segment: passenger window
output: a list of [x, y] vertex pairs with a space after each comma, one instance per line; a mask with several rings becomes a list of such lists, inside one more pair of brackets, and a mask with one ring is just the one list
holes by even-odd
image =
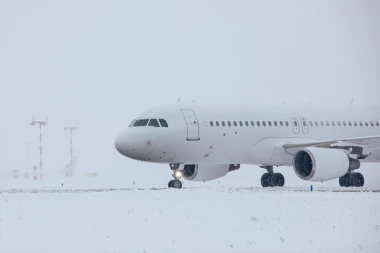
[[149, 124], [147, 125], [154, 127], [160, 127], [159, 123], [158, 123], [157, 119], [150, 119]]
[[313, 122], [311, 121], [310, 120], [309, 124], [312, 128], [313, 126]]
[[222, 126], [224, 127], [225, 126], [225, 122], [223, 120], [222, 122]]
[[248, 128], [249, 124], [248, 121], [245, 121], [245, 124]]
[[368, 122], [365, 122], [365, 126], [368, 126]]
[[323, 127], [324, 126], [324, 122], [322, 120], [321, 122], [321, 126]]
[[357, 126], [357, 122], [355, 120], [354, 124], [355, 128]]
[[243, 125], [242, 120], [241, 122], [240, 120], [239, 124], [242, 128]]
[[339, 120], [337, 123], [338, 126], [341, 126], [341, 124]]
[[213, 121], [210, 121], [210, 126], [213, 127]]
[[362, 128], [363, 124], [362, 121], [361, 123], [360, 121], [359, 124]]
[[295, 124], [293, 125], [297, 127], [298, 125], [297, 121], [292, 122]]
[[269, 122], [268, 120], [268, 126], [271, 126], [272, 125], [270, 120]]
[[136, 120], [136, 121], [133, 126], [136, 127], [138, 127], [147, 126], [149, 119], [139, 119], [141, 120]]
[[349, 126], [352, 126], [352, 124], [350, 120], [348, 123]]
[[371, 126], [374, 126], [373, 122], [370, 122]]
[[316, 121], [315, 121], [315, 126], [319, 127], [318, 126], [318, 122]]
[[228, 126], [231, 127], [231, 123], [232, 122], [228, 121]]
[[379, 127], [380, 126], [379, 122], [376, 122], [377, 127]]
[[159, 121], [161, 125], [161, 127], [168, 127], [168, 125], [167, 121], [163, 119], [159, 119]]
[[235, 127], [237, 126], [237, 122], [235, 120], [233, 123]]
[[262, 124], [265, 128], [266, 125], [265, 120], [264, 122], [263, 120]]
[[259, 128], [260, 126], [260, 122], [258, 120], [256, 123]]
[[343, 126], [346, 126], [346, 122], [344, 120], [343, 122]]
[[335, 122], [333, 120], [332, 122], [332, 126], [335, 126]]
[[303, 126], [306, 127], [306, 123], [307, 122], [303, 121]]
[[326, 122], [326, 126], [329, 126], [329, 122], [327, 120]]
[[286, 127], [290, 126], [289, 125], [288, 121], [285, 121], [285, 122]]
[[277, 121], [274, 121], [274, 126], [278, 127], [277, 126]]
[[254, 123], [255, 122], [251, 121], [251, 126], [254, 127]]
[[219, 123], [220, 122], [216, 121], [216, 126], [219, 127]]
[[280, 122], [280, 126], [282, 127], [283, 126], [283, 122], [281, 120]]

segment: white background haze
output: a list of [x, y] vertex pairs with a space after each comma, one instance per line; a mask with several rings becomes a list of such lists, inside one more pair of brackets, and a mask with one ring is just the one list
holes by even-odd
[[[380, 84], [380, 1], [0, 1], [0, 175], [7, 175], [14, 169], [24, 170], [25, 166], [25, 141], [30, 141], [29, 153], [30, 167], [38, 164], [38, 129], [29, 125], [33, 114], [39, 121], [49, 116], [50, 124], [43, 129], [44, 155], [44, 172], [51, 173], [63, 168], [69, 159], [69, 133], [62, 131], [66, 121], [70, 126], [77, 121], [80, 128], [74, 135], [74, 148], [79, 157], [78, 172], [96, 172], [111, 182], [117, 180], [158, 183], [167, 183], [171, 173], [168, 166], [138, 162], [121, 156], [114, 148], [115, 137], [142, 111], [157, 105], [176, 102], [179, 96], [184, 101], [196, 100], [201, 104], [252, 104], [309, 103], [335, 106], [349, 104], [354, 96], [356, 105], [366, 106], [379, 104]], [[254, 166], [244, 165], [240, 171], [229, 173], [222, 181], [259, 185], [261, 175], [264, 171]], [[371, 186], [380, 186], [380, 165], [363, 165], [363, 173]], [[287, 182], [294, 185], [309, 184], [297, 178], [290, 168], [284, 168]]]

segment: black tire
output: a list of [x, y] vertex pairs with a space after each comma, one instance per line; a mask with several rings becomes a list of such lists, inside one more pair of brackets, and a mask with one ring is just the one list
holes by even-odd
[[271, 183], [272, 175], [268, 173], [264, 173], [261, 178], [261, 183], [262, 187], [267, 187], [271, 186]]
[[180, 180], [173, 180], [172, 187], [177, 189], [181, 189], [182, 188], [182, 184]]
[[285, 179], [283, 175], [280, 173], [275, 173], [279, 175], [276, 177], [278, 177], [276, 185], [280, 187], [283, 187], [285, 183]]
[[358, 187], [363, 187], [365, 182], [364, 176], [360, 173], [356, 173], [358, 174], [358, 180], [359, 184], [358, 182]]
[[340, 187], [344, 187], [344, 176], [339, 178], [339, 183]]
[[168, 188], [172, 188], [173, 186], [173, 184], [174, 180], [170, 180], [168, 184]]
[[351, 186], [357, 187], [361, 187], [364, 186], [364, 178], [362, 174], [360, 173], [352, 173], [350, 178]]
[[347, 174], [342, 177], [343, 179], [342, 178], [343, 186], [346, 187], [350, 187], [351, 185], [350, 174], [347, 173]]
[[282, 187], [284, 184], [284, 178], [282, 174], [278, 173], [274, 173], [272, 176], [271, 182], [271, 186], [273, 187], [278, 186]]

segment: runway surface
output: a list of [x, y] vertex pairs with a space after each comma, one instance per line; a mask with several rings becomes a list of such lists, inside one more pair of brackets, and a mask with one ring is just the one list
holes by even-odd
[[[119, 188], [83, 188], [85, 189], [77, 188], [70, 188], [66, 189], [62, 187], [63, 188], [50, 188], [47, 187], [43, 188], [38, 188], [32, 189], [28, 188], [24, 189], [23, 188], [9, 189], [0, 189], [0, 194], [5, 194], [6, 193], [10, 194], [15, 193], [81, 193], [102, 192], [125, 191], [130, 191], [134, 190], [143, 191], [151, 191], [170, 190], [166, 187], [141, 187]], [[262, 191], [269, 192], [274, 191], [293, 192], [311, 192], [311, 190], [307, 188], [295, 187], [285, 187], [281, 188], [277, 187], [273, 188], [251, 187], [185, 187], [182, 189], [177, 189], [180, 191], [195, 189], [227, 189], [230, 191]], [[380, 188], [363, 188], [349, 187], [347, 188], [321, 188], [313, 189], [313, 192], [367, 192], [380, 193]]]
[[380, 195], [378, 189], [321, 189], [311, 192], [301, 188], [275, 188], [271, 189], [222, 187], [198, 187], [181, 189], [151, 188], [139, 188], [69, 189], [4, 189], [0, 191], [0, 252], [295, 252], [315, 252], [319, 251], [338, 252], [380, 252]]

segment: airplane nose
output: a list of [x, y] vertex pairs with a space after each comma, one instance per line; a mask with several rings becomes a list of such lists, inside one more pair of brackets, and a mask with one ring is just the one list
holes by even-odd
[[126, 143], [125, 142], [125, 137], [124, 139], [122, 134], [120, 135], [115, 139], [115, 143], [114, 144], [116, 149], [120, 154], [125, 155], [126, 153], [125, 147]]

